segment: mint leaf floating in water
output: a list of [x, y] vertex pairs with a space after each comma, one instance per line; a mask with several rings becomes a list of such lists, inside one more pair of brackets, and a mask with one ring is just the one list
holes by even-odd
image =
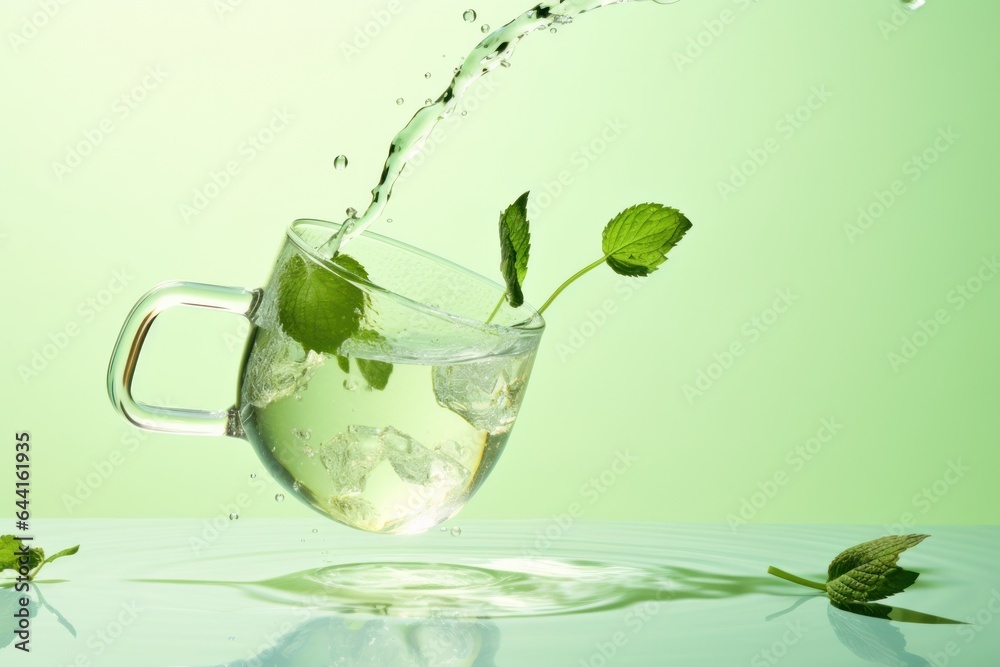
[[897, 564], [901, 553], [927, 539], [927, 535], [912, 534], [887, 536], [851, 547], [835, 557], [828, 569], [828, 578], [825, 584], [797, 577], [772, 566], [768, 568], [768, 573], [791, 582], [826, 592], [833, 606], [843, 610], [869, 616], [916, 622], [955, 623], [959, 622], [900, 609], [900, 614], [893, 615], [893, 608], [871, 603], [903, 591], [915, 582], [920, 573], [905, 570]]
[[865, 603], [883, 599], [906, 589], [915, 582], [920, 574], [900, 568], [897, 563], [901, 553], [925, 540], [928, 535], [901, 535], [884, 537], [855, 546], [842, 552], [831, 562], [828, 572], [827, 593], [833, 604], [839, 606], [855, 603]]
[[[359, 288], [317, 263], [303, 259], [301, 255], [295, 254], [285, 263], [280, 279], [278, 295], [278, 313], [283, 331], [306, 348], [321, 353], [336, 354], [342, 343], [358, 331], [366, 304], [365, 294]], [[357, 277], [367, 280], [367, 273], [359, 263], [348, 255], [342, 254], [331, 260]]]
[[0, 536], [0, 570], [11, 570], [18, 571], [21, 566], [20, 559], [27, 553], [28, 561], [26, 565], [29, 571], [33, 570], [44, 561], [44, 551], [40, 548], [28, 548], [18, 539], [11, 535]]
[[79, 545], [61, 551], [48, 558], [44, 557], [44, 550], [40, 548], [28, 548], [18, 539], [11, 535], [0, 536], [0, 570], [10, 570], [19, 571], [22, 564], [21, 559], [27, 552], [27, 568], [29, 572], [27, 576], [30, 582], [35, 577], [44, 565], [64, 556], [74, 555], [79, 549]]
[[[278, 315], [283, 331], [308, 349], [323, 354], [337, 355], [338, 366], [345, 372], [349, 372], [349, 359], [338, 354], [338, 350], [346, 340], [360, 333], [361, 324], [368, 304], [368, 298], [360, 288], [319, 264], [307, 260], [297, 254], [290, 257], [283, 267], [278, 286]], [[372, 387], [379, 390], [384, 389], [392, 370], [392, 363], [357, 359], [359, 370]], [[367, 281], [369, 277], [364, 267], [354, 258], [345, 254], [340, 254], [330, 260], [357, 278]]]

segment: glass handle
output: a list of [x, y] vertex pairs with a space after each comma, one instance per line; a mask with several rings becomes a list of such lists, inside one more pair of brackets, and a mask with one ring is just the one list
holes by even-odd
[[135, 305], [124, 324], [114, 349], [108, 371], [108, 392], [115, 409], [134, 425], [149, 430], [194, 435], [226, 435], [232, 432], [229, 411], [210, 411], [172, 408], [149, 405], [135, 400], [132, 395], [132, 382], [143, 343], [156, 317], [166, 310], [176, 306], [184, 306], [225, 311], [248, 317], [259, 301], [260, 291], [195, 283], [173, 282], [155, 287]]

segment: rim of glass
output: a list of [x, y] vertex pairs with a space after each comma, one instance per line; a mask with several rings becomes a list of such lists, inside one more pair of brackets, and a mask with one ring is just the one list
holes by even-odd
[[[302, 252], [319, 265], [351, 283], [365, 287], [410, 308], [431, 316], [473, 325], [494, 327], [528, 333], [541, 332], [545, 326], [545, 321], [535, 308], [525, 301], [521, 307], [527, 311], [527, 318], [512, 324], [496, 324], [456, 314], [440, 308], [400, 295], [394, 291], [362, 278], [318, 254], [318, 250], [302, 238], [296, 229], [306, 225], [313, 225], [337, 232], [343, 224], [311, 218], [300, 218], [292, 222], [287, 229], [287, 237]], [[391, 246], [397, 249], [414, 254], [462, 274], [470, 279], [495, 289], [500, 295], [507, 289], [495, 281], [444, 258], [398, 240], [367, 230], [360, 234], [369, 240]]]

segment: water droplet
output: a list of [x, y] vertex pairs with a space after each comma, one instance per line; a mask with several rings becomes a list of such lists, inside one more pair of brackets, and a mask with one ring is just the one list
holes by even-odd
[[313, 528], [312, 531], [313, 534], [318, 533], [318, 529], [317, 528]]
[[440, 528], [440, 531], [443, 532], [447, 532], [448, 529], [447, 526], [442, 525]]
[[486, 33], [490, 32], [490, 28], [489, 24], [483, 24], [481, 27], [481, 32]]
[[234, 512], [229, 514], [229, 519], [231, 520], [235, 520], [239, 519], [239, 515], [236, 513]]
[[456, 526], [451, 529], [450, 534], [453, 536], [457, 537], [461, 535], [462, 533], [462, 529], [458, 526]]
[[348, 158], [344, 155], [340, 155], [335, 158], [334, 162], [334, 166], [336, 170], [341, 171], [345, 169], [348, 165]]
[[404, 104], [404, 98], [400, 97], [396, 99], [396, 103], [397, 105], [401, 105]]
[[472, 9], [467, 9], [463, 14], [463, 19], [467, 22], [473, 22], [476, 20], [477, 16], [476, 12]]
[[432, 75], [431, 72], [427, 72], [424, 74], [424, 78], [426, 79], [430, 79]]
[[275, 495], [275, 501], [278, 502], [283, 502], [285, 498], [283, 494], [279, 493]]
[[252, 479], [256, 478], [256, 473], [250, 473], [249, 477]]
[[346, 214], [348, 218], [356, 218], [357, 216], [357, 210], [352, 207], [350, 207], [346, 209]]

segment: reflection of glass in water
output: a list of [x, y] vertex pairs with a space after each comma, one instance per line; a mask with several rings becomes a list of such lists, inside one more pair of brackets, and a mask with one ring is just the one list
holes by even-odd
[[391, 620], [348, 621], [337, 617], [325, 617], [307, 621], [272, 644], [263, 644], [254, 658], [227, 663], [223, 667], [329, 667], [334, 664], [340, 667], [490, 667], [494, 665], [500, 639], [499, 629], [493, 623], [447, 619], [407, 621]]

